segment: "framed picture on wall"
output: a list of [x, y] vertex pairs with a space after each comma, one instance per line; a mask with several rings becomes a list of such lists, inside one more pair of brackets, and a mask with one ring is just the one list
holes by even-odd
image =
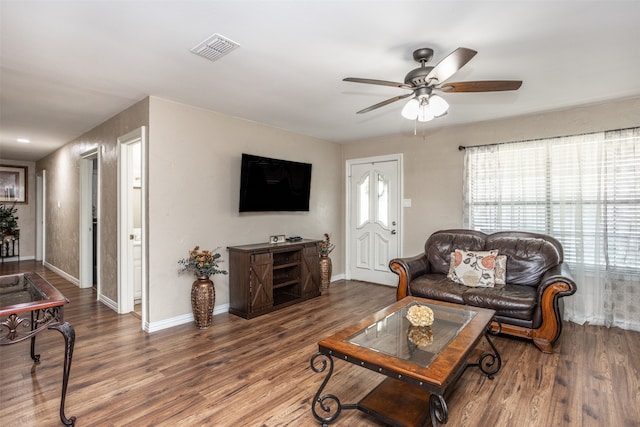
[[6, 202], [26, 204], [27, 202], [27, 166], [0, 165], [0, 203]]

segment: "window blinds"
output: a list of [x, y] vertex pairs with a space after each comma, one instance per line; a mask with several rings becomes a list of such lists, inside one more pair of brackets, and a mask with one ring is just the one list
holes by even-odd
[[562, 242], [567, 262], [613, 269], [630, 270], [640, 276], [640, 128], [620, 130], [521, 142], [472, 147], [465, 149], [464, 192], [464, 222], [470, 228], [490, 233], [501, 230], [517, 230], [537, 232], [552, 235]]

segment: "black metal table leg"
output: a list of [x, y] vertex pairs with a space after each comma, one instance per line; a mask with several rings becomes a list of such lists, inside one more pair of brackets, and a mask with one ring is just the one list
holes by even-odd
[[432, 427], [436, 427], [437, 423], [446, 424], [448, 421], [448, 409], [444, 398], [442, 395], [432, 394], [430, 396], [430, 412], [432, 423]]
[[488, 352], [481, 355], [479, 362], [479, 367], [482, 372], [490, 379], [494, 379], [494, 375], [500, 370], [501, 366], [501, 358], [499, 353], [497, 349], [492, 341], [489, 336], [492, 333], [488, 330], [485, 334], [485, 338], [489, 344], [493, 351], [493, 353]]
[[[315, 418], [322, 423], [323, 427], [336, 420], [343, 409], [358, 409], [358, 404], [342, 404], [336, 395], [330, 394], [321, 395], [332, 374], [334, 365], [333, 358], [329, 355], [317, 351], [311, 358], [310, 363], [311, 369], [316, 373], [320, 373], [327, 372], [325, 377], [314, 397], [312, 405], [312, 412]], [[322, 413], [318, 413], [318, 407], [321, 409]]]
[[63, 377], [60, 410], [60, 418], [63, 424], [70, 426], [74, 426], [76, 417], [74, 416], [67, 418], [64, 410], [66, 394], [75, 341], [75, 329], [67, 322], [49, 325], [49, 329], [54, 329], [59, 331], [63, 335], [65, 342], [65, 350], [63, 372]]
[[40, 355], [35, 353], [36, 331], [39, 323], [41, 310], [30, 311], [31, 321], [31, 330], [33, 334], [30, 339], [30, 356], [34, 362], [40, 362]]

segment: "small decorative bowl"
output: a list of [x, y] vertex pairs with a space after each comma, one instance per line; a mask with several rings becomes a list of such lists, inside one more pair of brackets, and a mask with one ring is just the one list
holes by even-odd
[[429, 307], [420, 305], [415, 305], [410, 307], [407, 313], [406, 317], [413, 326], [429, 326], [433, 324], [434, 320], [434, 313]]

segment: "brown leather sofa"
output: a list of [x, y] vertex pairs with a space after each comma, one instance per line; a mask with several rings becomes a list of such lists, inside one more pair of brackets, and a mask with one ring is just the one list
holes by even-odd
[[[576, 286], [568, 267], [563, 261], [563, 250], [560, 242], [550, 236], [532, 233], [512, 231], [489, 234], [471, 230], [454, 229], [435, 232], [426, 241], [424, 253], [410, 258], [397, 258], [390, 261], [390, 269], [400, 277], [396, 295], [398, 300], [409, 295], [492, 309], [497, 311], [492, 328], [497, 331], [499, 322], [501, 333], [531, 339], [538, 348], [546, 353], [552, 353], [552, 345], [559, 337], [562, 329], [563, 297], [576, 293]], [[484, 251], [497, 249], [500, 255], [506, 255], [506, 284], [500, 288], [482, 287], [470, 287], [456, 283], [448, 278], [451, 254], [456, 249], [471, 251]]]

